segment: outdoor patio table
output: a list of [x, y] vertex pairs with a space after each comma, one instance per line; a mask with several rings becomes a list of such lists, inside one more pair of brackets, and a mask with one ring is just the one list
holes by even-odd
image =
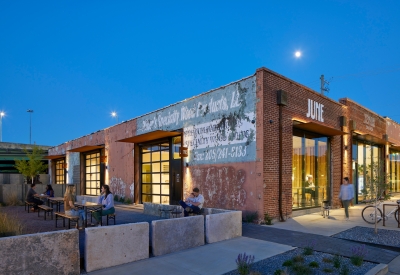
[[60, 212], [61, 208], [61, 204], [65, 203], [64, 202], [64, 198], [62, 197], [49, 197], [48, 199], [49, 205], [51, 202], [51, 205], [56, 204], [56, 211], [59, 212]]
[[46, 198], [47, 200], [49, 196], [48, 195], [40, 194], [35, 194], [34, 197], [39, 198], [41, 201], [46, 202]]
[[[103, 205], [101, 204], [90, 202], [80, 203], [82, 202], [75, 202], [74, 205], [80, 208], [84, 208], [85, 212], [86, 222], [86, 227], [87, 225], [87, 211], [89, 210], [98, 211], [99, 209], [101, 216], [102, 212]], [[100, 224], [102, 225], [102, 220], [101, 218]]]

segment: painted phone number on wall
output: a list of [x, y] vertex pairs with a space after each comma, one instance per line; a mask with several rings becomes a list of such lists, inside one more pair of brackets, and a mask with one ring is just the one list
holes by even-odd
[[225, 159], [229, 157], [234, 158], [238, 158], [246, 156], [247, 146], [233, 146], [229, 148], [220, 148], [210, 149], [206, 151], [202, 152], [193, 152], [194, 155], [193, 158], [194, 161], [216, 161], [221, 159]]

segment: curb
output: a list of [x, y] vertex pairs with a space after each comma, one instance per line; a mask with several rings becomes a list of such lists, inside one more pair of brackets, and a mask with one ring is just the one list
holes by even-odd
[[379, 264], [372, 269], [366, 273], [364, 274], [367, 275], [384, 275], [388, 273], [388, 265], [386, 264]]

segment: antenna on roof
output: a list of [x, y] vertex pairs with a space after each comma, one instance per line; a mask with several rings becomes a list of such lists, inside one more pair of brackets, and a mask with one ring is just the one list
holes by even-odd
[[329, 92], [330, 88], [329, 87], [329, 82], [325, 80], [324, 75], [321, 75], [320, 80], [321, 80], [321, 84], [320, 89], [322, 95], [324, 95], [324, 92]]

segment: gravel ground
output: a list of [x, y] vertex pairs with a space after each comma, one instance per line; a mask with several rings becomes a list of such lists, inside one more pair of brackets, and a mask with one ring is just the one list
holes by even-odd
[[391, 230], [383, 229], [378, 229], [378, 234], [375, 234], [373, 228], [361, 227], [362, 226], [357, 226], [352, 228], [334, 235], [332, 237], [338, 238], [357, 241], [362, 242], [383, 245], [393, 247], [400, 247], [400, 231]]
[[[303, 249], [299, 248], [259, 261], [253, 264], [251, 270], [260, 272], [262, 274], [273, 274], [277, 269], [283, 270], [286, 268], [281, 265], [287, 260], [290, 260], [295, 256], [303, 253]], [[333, 263], [327, 263], [323, 261], [324, 258], [328, 258], [332, 259], [333, 255], [325, 253], [318, 252], [314, 252], [313, 255], [304, 256], [304, 262], [307, 266], [310, 262], [315, 261], [320, 264], [318, 268], [311, 268], [310, 274], [316, 275], [339, 274], [341, 270], [333, 267]], [[360, 266], [355, 266], [351, 263], [349, 258], [341, 257], [341, 267], [346, 266], [350, 269], [348, 274], [355, 275], [363, 275], [374, 267], [377, 265], [369, 262], [365, 262]], [[226, 275], [238, 275], [237, 269], [230, 272], [224, 274]], [[322, 271], [328, 267], [333, 272], [329, 273]], [[287, 269], [291, 274], [295, 274], [288, 269]]]

